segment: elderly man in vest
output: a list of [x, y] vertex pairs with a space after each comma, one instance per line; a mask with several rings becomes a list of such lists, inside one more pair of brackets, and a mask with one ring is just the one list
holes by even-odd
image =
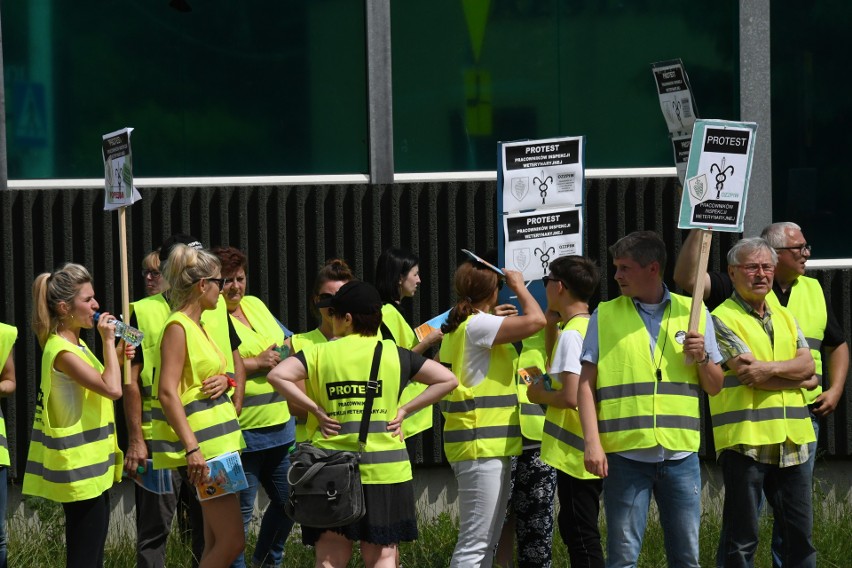
[[815, 567], [816, 553], [812, 543], [812, 470], [808, 463], [815, 436], [803, 390], [815, 386], [814, 363], [806, 340], [789, 310], [768, 300], [778, 259], [777, 253], [763, 238], [742, 239], [728, 253], [728, 271], [734, 285], [733, 295], [712, 312], [719, 347], [726, 366], [724, 386], [721, 392], [710, 399], [714, 439], [725, 486], [723, 521], [716, 566], [733, 567], [752, 566], [758, 542], [758, 519], [763, 492], [771, 505], [783, 538], [779, 558], [784, 566]]
[[[816, 388], [804, 391], [816, 437], [819, 438], [819, 420], [834, 412], [844, 391], [849, 365], [849, 347], [842, 328], [818, 280], [804, 276], [806, 263], [811, 255], [811, 248], [798, 225], [791, 222], [776, 222], [765, 227], [761, 235], [777, 253], [778, 259], [771, 292], [765, 297], [770, 306], [779, 305], [787, 308], [793, 313], [808, 343], [815, 362], [815, 373], [818, 383]], [[674, 270], [674, 281], [689, 293], [695, 288], [695, 271], [700, 243], [699, 231], [692, 231], [685, 241]], [[704, 302], [712, 310], [732, 295], [733, 283], [727, 272], [710, 272], [705, 277]], [[783, 536], [776, 523], [773, 529], [773, 564], [777, 567], [783, 566], [780, 558]], [[823, 368], [828, 376], [829, 389], [822, 390]], [[811, 451], [808, 465], [813, 473], [816, 451]], [[822, 351], [826, 354], [823, 362]]]
[[646, 231], [629, 234], [610, 248], [622, 297], [600, 304], [590, 319], [581, 354], [582, 367], [578, 393], [578, 403], [585, 444], [584, 459], [587, 471], [604, 479], [603, 490], [607, 530], [607, 567], [635, 566], [639, 557], [652, 493], [656, 501], [663, 530], [668, 566], [699, 567], [700, 475], [697, 453], [700, 443], [700, 389], [712, 394], [720, 391], [723, 379], [712, 320], [702, 305], [697, 331], [688, 331], [691, 299], [670, 293], [662, 279], [666, 258], [665, 244], [656, 233]]

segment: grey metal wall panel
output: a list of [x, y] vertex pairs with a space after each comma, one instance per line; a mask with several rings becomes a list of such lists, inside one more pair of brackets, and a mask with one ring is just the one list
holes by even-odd
[[[406, 308], [412, 322], [419, 323], [447, 309], [453, 303], [452, 276], [462, 247], [480, 251], [496, 247], [496, 183], [478, 181], [377, 185], [250, 186], [141, 189], [143, 200], [131, 207], [127, 213], [132, 300], [142, 296], [144, 288], [139, 272], [142, 257], [174, 232], [192, 233], [208, 246], [228, 244], [244, 249], [249, 257], [249, 291], [265, 300], [276, 315], [294, 331], [306, 331], [316, 326], [307, 304], [315, 273], [327, 258], [344, 257], [359, 277], [372, 280], [376, 260], [383, 249], [394, 245], [419, 254], [423, 284], [420, 292]], [[22, 477], [38, 386], [40, 352], [29, 326], [32, 304], [30, 288], [35, 275], [67, 261], [81, 262], [94, 273], [96, 295], [103, 308], [118, 311], [120, 289], [117, 215], [102, 212], [103, 192], [98, 189], [14, 190], [0, 193], [0, 215], [4, 245], [2, 255], [4, 298], [3, 321], [16, 324], [20, 333], [15, 349], [19, 391], [3, 403], [12, 458], [11, 476]], [[605, 268], [597, 301], [617, 294], [606, 247], [632, 230], [647, 229], [659, 231], [669, 245], [670, 258], [665, 274], [670, 283], [674, 259], [686, 234], [675, 228], [679, 197], [673, 178], [616, 178], [587, 180], [585, 251]], [[820, 447], [833, 456], [852, 456], [851, 403], [845, 396], [836, 414], [827, 421]], [[818, 272], [817, 276], [830, 295], [848, 337], [852, 321], [852, 275], [848, 269]], [[444, 461], [439, 428], [408, 441], [414, 463], [429, 465]], [[724, 268], [724, 254], [738, 235], [714, 235], [710, 268]], [[704, 444], [701, 454], [712, 457], [712, 447]], [[93, 332], [83, 336], [94, 347]], [[435, 412], [436, 425], [441, 423], [440, 412]], [[120, 429], [123, 421], [118, 403]], [[709, 417], [703, 427], [709, 432]]]

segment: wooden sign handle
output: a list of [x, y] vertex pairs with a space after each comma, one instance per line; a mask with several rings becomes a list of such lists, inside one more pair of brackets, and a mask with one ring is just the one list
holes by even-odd
[[[696, 270], [694, 276], [694, 284], [688, 329], [690, 331], [697, 331], [700, 319], [701, 312], [704, 308], [703, 300], [709, 255], [712, 242], [712, 232], [708, 230], [700, 230], [701, 236], [698, 261], [696, 265]], [[691, 356], [686, 355], [686, 364], [692, 364]]]
[[[126, 207], [120, 207], [118, 210], [119, 230], [120, 262], [121, 286], [121, 314], [124, 321], [129, 324], [129, 277], [128, 266], [127, 243], [126, 214]], [[131, 379], [130, 368], [131, 370], [131, 361], [125, 357], [124, 362], [124, 384], [129, 384]]]

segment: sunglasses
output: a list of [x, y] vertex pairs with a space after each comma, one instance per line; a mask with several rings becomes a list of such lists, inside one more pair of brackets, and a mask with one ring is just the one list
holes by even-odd
[[201, 278], [194, 281], [193, 284], [204, 280], [216, 283], [220, 291], [223, 289], [227, 279], [222, 278], [204, 277], [206, 278]]

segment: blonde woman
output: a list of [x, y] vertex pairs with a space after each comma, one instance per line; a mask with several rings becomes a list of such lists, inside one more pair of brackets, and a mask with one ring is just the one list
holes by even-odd
[[[22, 492], [62, 503], [65, 515], [66, 567], [102, 567], [110, 510], [108, 490], [121, 478], [122, 455], [116, 444], [113, 402], [122, 395], [118, 350], [115, 346], [115, 317], [103, 312], [96, 324], [94, 318], [99, 306], [94, 296], [91, 276], [84, 266], [69, 263], [52, 273], [41, 273], [33, 283], [33, 307], [32, 326], [42, 348], [41, 381]], [[90, 329], [97, 326], [103, 347], [104, 363], [100, 362], [80, 337], [80, 329]], [[131, 347], [126, 355], [133, 356]]]
[[[217, 306], [223, 285], [218, 259], [211, 253], [180, 244], [173, 248], [163, 267], [163, 273], [170, 287], [169, 299], [173, 310], [165, 324], [161, 342], [161, 368], [154, 385], [156, 396], [153, 411], [153, 459], [155, 468], [176, 468], [191, 484], [196, 485], [208, 478], [209, 472], [206, 460], [224, 454], [240, 450], [244, 445], [235, 410], [226, 394], [233, 385], [225, 373], [225, 357], [200, 323], [202, 313]], [[236, 494], [229, 494], [201, 503], [204, 526], [204, 547], [198, 568], [228, 567], [245, 547], [239, 502]]]

